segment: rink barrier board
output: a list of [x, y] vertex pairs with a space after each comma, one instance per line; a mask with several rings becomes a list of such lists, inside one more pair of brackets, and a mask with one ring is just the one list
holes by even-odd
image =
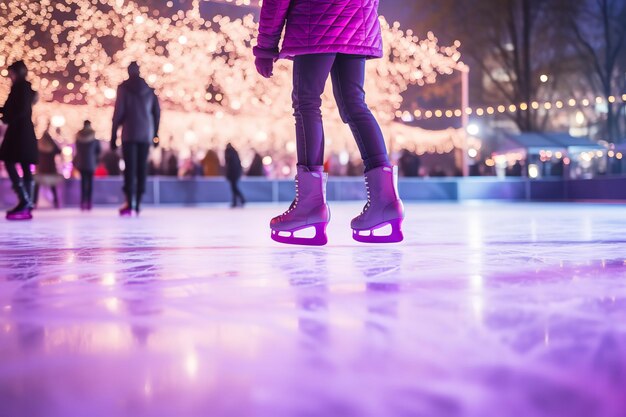
[[[412, 179], [400, 178], [399, 191], [402, 198], [406, 201], [439, 201], [446, 202], [477, 200], [516, 201], [563, 201], [626, 200], [626, 177], [609, 177], [586, 180], [570, 180], [548, 179], [544, 180], [471, 178]], [[230, 201], [230, 187], [225, 180], [217, 178], [179, 179], [164, 177], [151, 177], [148, 182], [144, 203], [160, 205], [198, 205], [216, 203], [226, 203]], [[290, 202], [294, 196], [294, 185], [292, 180], [274, 180], [248, 178], [241, 180], [241, 188], [249, 202]], [[358, 201], [367, 198], [363, 181], [359, 178], [334, 178], [329, 181], [327, 189], [328, 199], [332, 201]], [[94, 203], [101, 205], [122, 203], [122, 178], [96, 179], [94, 187]], [[63, 206], [75, 206], [79, 204], [80, 182], [72, 179], [60, 185], [59, 193]], [[8, 179], [0, 179], [0, 201], [5, 208], [14, 203], [15, 199]], [[44, 205], [50, 191], [43, 188], [41, 197]]]

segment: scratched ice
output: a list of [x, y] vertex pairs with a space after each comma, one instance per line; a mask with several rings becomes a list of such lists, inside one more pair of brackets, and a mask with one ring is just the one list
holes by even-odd
[[285, 207], [261, 205], [234, 211], [215, 207], [195, 208], [147, 209], [141, 218], [119, 219], [111, 208], [84, 215], [72, 210], [39, 212], [32, 223], [0, 223], [0, 417], [222, 416], [267, 417], [295, 416], [354, 417], [422, 416], [521, 417], [626, 417], [626, 207], [619, 205], [409, 205], [405, 244], [390, 246], [365, 246], [351, 241], [348, 219], [361, 209], [357, 204], [334, 204], [328, 248], [281, 247], [269, 239], [268, 219]]

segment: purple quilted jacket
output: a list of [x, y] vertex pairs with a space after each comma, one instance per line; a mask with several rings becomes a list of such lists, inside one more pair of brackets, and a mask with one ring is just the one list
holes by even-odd
[[[378, 16], [378, 0], [264, 0], [261, 12], [258, 42], [253, 52], [256, 57], [267, 58], [291, 58], [298, 55], [321, 53], [340, 53], [362, 55], [372, 58], [382, 58], [382, 43], [381, 32]], [[286, 23], [286, 29], [281, 51], [279, 51], [280, 38]]]

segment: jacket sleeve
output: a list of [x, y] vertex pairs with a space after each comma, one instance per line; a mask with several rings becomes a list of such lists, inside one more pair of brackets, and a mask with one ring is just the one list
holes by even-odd
[[159, 102], [158, 97], [155, 93], [152, 108], [151, 110], [154, 121], [154, 133], [155, 137], [158, 137], [160, 125], [160, 119], [161, 111]]
[[100, 155], [102, 151], [102, 147], [100, 141], [96, 139], [95, 144], [95, 153], [97, 159]]
[[116, 100], [113, 118], [112, 125], [112, 130], [111, 139], [117, 138], [118, 130], [124, 119], [125, 115], [125, 103], [124, 90], [121, 85], [117, 90]]
[[283, 29], [285, 25], [287, 15], [291, 0], [264, 0], [261, 11], [257, 44], [253, 49], [253, 54], [259, 58], [270, 58], [274, 59], [278, 58], [279, 52], [279, 44]]

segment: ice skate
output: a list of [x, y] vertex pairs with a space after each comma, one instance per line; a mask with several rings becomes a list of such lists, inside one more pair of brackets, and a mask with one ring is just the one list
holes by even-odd
[[29, 197], [24, 186], [20, 184], [15, 190], [19, 200], [18, 204], [12, 209], [6, 212], [6, 220], [29, 220], [33, 218], [32, 213], [32, 205], [30, 201]]
[[119, 215], [122, 217], [127, 217], [132, 216], [132, 204], [131, 204], [129, 199], [127, 199], [125, 203], [119, 210]]
[[[394, 243], [403, 241], [402, 224], [404, 217], [404, 210], [402, 202], [399, 197], [397, 187], [397, 167], [380, 167], [364, 173], [368, 200], [361, 214], [352, 220], [351, 226], [353, 230], [353, 236], [354, 240], [365, 243]], [[381, 229], [391, 227], [390, 234], [380, 235]]]
[[[281, 215], [272, 219], [270, 225], [272, 239], [277, 242], [286, 244], [320, 246], [327, 244], [326, 228], [330, 219], [330, 212], [326, 200], [326, 190], [327, 174], [323, 172], [322, 167], [311, 167], [297, 166], [298, 171], [296, 177], [296, 197], [287, 211]], [[311, 237], [297, 237], [295, 233], [311, 228], [315, 229], [315, 235]]]

